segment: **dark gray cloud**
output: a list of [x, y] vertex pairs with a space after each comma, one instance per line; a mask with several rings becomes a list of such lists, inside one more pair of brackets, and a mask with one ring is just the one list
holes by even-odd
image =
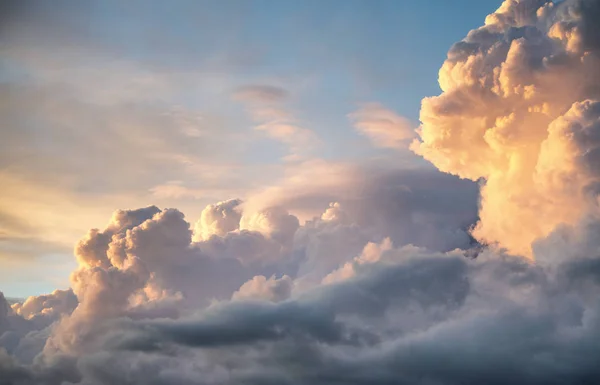
[[[96, 378], [111, 379], [118, 382], [129, 376], [143, 382], [146, 378], [137, 366], [153, 362], [157, 367], [152, 370], [151, 383], [166, 384], [176, 380], [191, 384], [219, 383], [220, 370], [228, 371], [221, 383], [246, 383], [323, 384], [338, 383], [367, 384], [459, 384], [483, 382], [493, 384], [554, 384], [593, 383], [599, 379], [600, 373], [595, 364], [599, 358], [600, 307], [589, 295], [600, 292], [599, 281], [592, 281], [590, 286], [564, 288], [565, 281], [579, 281], [582, 275], [580, 265], [592, 261], [568, 260], [550, 268], [553, 272], [509, 256], [487, 255], [477, 260], [469, 260], [458, 254], [407, 255], [389, 255], [380, 262], [365, 267], [356, 277], [340, 283], [318, 288], [300, 297], [277, 304], [261, 302], [234, 302], [220, 304], [206, 310], [201, 318], [174, 321], [128, 322], [108, 338], [106, 348], [117, 350], [114, 354], [134, 366], [131, 371], [119, 365], [123, 373], [113, 372], [108, 356], [99, 362], [85, 361]], [[596, 271], [587, 269], [586, 275], [597, 277]], [[190, 360], [198, 363], [194, 368], [187, 365]]]
[[[355, 275], [330, 284], [316, 286], [279, 303], [246, 299], [216, 303], [195, 314], [168, 320], [159, 318], [97, 315], [96, 325], [79, 344], [81, 348], [93, 342], [78, 355], [64, 357], [46, 352], [30, 365], [19, 363], [8, 355], [2, 356], [2, 372], [11, 384], [52, 384], [56, 377], [77, 384], [276, 384], [326, 384], [337, 383], [368, 384], [459, 384], [483, 382], [493, 384], [553, 384], [594, 383], [600, 376], [596, 363], [599, 358], [600, 310], [596, 298], [600, 291], [600, 256], [587, 253], [597, 242], [593, 236], [597, 223], [593, 221], [580, 229], [569, 228], [544, 241], [558, 248], [560, 241], [565, 246], [560, 258], [536, 265], [519, 258], [485, 250], [475, 259], [465, 258], [462, 252], [435, 253], [413, 247], [384, 249], [377, 260], [355, 265]], [[5, 305], [2, 320], [14, 317]]]
[[0, 372], [2, 375], [0, 378], [0, 384], [5, 385], [31, 384], [33, 379], [32, 373], [27, 369], [18, 365], [14, 360], [14, 359], [1, 350], [0, 351]]
[[436, 250], [448, 250], [467, 247], [471, 241], [467, 231], [477, 222], [479, 191], [477, 184], [432, 170], [416, 170], [412, 171], [396, 171], [382, 173], [366, 183], [362, 193], [362, 201], [351, 201], [347, 203], [348, 209], [359, 225], [367, 227], [371, 226], [390, 237], [395, 244], [412, 244]]

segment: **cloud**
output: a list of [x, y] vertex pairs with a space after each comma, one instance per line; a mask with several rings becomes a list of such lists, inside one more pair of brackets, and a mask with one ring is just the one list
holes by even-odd
[[268, 279], [264, 276], [256, 276], [242, 285], [239, 290], [232, 295], [232, 299], [236, 300], [253, 299], [263, 299], [268, 301], [279, 302], [288, 299], [291, 295], [293, 281], [290, 276], [285, 275], [278, 279], [273, 276]]
[[[302, 225], [296, 217], [280, 206], [272, 205], [259, 210], [245, 212], [241, 200], [230, 200], [207, 206], [196, 226], [196, 237], [181, 212], [174, 209], [162, 210], [154, 206], [133, 210], [117, 210], [104, 229], [92, 229], [77, 244], [74, 251], [78, 266], [70, 276], [71, 289], [28, 299], [9, 308], [6, 315], [12, 320], [0, 340], [2, 344], [19, 362], [18, 367], [27, 368], [36, 379], [46, 370], [35, 366], [41, 360], [53, 370], [55, 357], [82, 357], [75, 377], [81, 375], [94, 352], [103, 350], [106, 335], [119, 332], [121, 326], [110, 326], [113, 321], [129, 320], [135, 323], [161, 319], [180, 319], [216, 305], [207, 306], [217, 300], [226, 304], [231, 297], [244, 308], [247, 301], [267, 300], [278, 304], [319, 285], [322, 279], [335, 269], [354, 259], [368, 242], [378, 238], [377, 230], [354, 222], [356, 213], [345, 209], [341, 203], [324, 204], [322, 215]], [[275, 323], [276, 333], [286, 340], [287, 329], [280, 331]], [[139, 347], [144, 344], [128, 337], [127, 342]], [[272, 333], [269, 325], [264, 332], [267, 337]], [[340, 335], [341, 340], [359, 338]], [[289, 326], [294, 330], [302, 328], [294, 325]], [[373, 198], [368, 194], [364, 199], [368, 201]], [[280, 314], [287, 321], [289, 315]]]
[[419, 140], [413, 142], [412, 149], [443, 171], [474, 180], [484, 179], [479, 223], [473, 233], [480, 241], [505, 247], [512, 252], [532, 256], [530, 246], [535, 239], [546, 236], [561, 223], [574, 224], [593, 206], [597, 176], [590, 166], [593, 162], [598, 114], [597, 101], [600, 96], [599, 56], [596, 41], [597, 29], [590, 27], [598, 16], [597, 1], [582, 0], [558, 2], [530, 0], [526, 1], [505, 1], [497, 11], [486, 18], [485, 25], [470, 32], [465, 39], [453, 46], [439, 73], [441, 95], [423, 100], [420, 118]]
[[324, 218], [337, 217], [347, 224], [355, 224], [364, 229], [370, 229], [382, 238], [390, 236], [394, 244], [401, 245], [412, 243], [438, 250], [446, 250], [458, 247], [465, 247], [472, 241], [467, 231], [477, 222], [479, 193], [477, 184], [429, 169], [390, 169], [378, 164], [356, 164], [318, 160], [311, 160], [287, 168], [286, 173], [280, 181], [251, 193], [244, 203], [244, 210], [252, 212], [274, 205], [285, 207], [300, 219], [311, 219], [320, 215], [331, 202], [337, 202], [337, 207], [330, 207]]
[[31, 263], [44, 254], [60, 253], [62, 254], [69, 253], [70, 249], [67, 245], [57, 242], [47, 241], [34, 237], [28, 237], [23, 234], [16, 234], [15, 236], [5, 235], [0, 235], [0, 258], [7, 266], [17, 264], [20, 262], [27, 263]]
[[41, 316], [50, 318], [54, 320], [58, 319], [61, 314], [69, 314], [74, 310], [77, 305], [77, 299], [72, 290], [57, 290], [52, 293], [47, 295], [33, 296], [28, 298], [22, 302], [18, 302], [12, 305], [12, 309], [14, 313], [26, 319], [30, 319]]
[[299, 226], [299, 220], [294, 216], [289, 214], [287, 210], [277, 206], [273, 206], [264, 209], [258, 212], [248, 216], [242, 216], [240, 220], [240, 228], [249, 230], [259, 232], [277, 240], [281, 244], [286, 244], [292, 241], [292, 238]]
[[360, 168], [348, 163], [328, 161], [321, 159], [309, 159], [299, 163], [289, 165], [284, 170], [284, 175], [276, 182], [258, 187], [254, 191], [250, 191], [244, 205], [247, 212], [254, 212], [275, 205], [283, 206], [295, 210], [302, 209], [312, 211], [306, 220], [318, 213], [331, 202], [336, 200], [346, 192], [352, 193], [351, 184], [361, 176]]
[[[42, 3], [8, 7], [11, 15], [2, 26], [1, 47], [3, 78], [0, 87], [0, 111], [2, 130], [0, 149], [0, 183], [3, 187], [3, 199], [0, 203], [0, 236], [10, 224], [11, 241], [0, 245], [2, 258], [14, 261], [48, 257], [59, 252], [68, 259], [68, 251], [81, 233], [101, 222], [115, 208], [149, 204], [176, 205], [195, 215], [206, 205], [219, 199], [241, 196], [241, 192], [271, 174], [264, 172], [259, 179], [247, 177], [255, 165], [248, 165], [248, 157], [257, 138], [243, 131], [245, 120], [238, 112], [229, 91], [243, 84], [254, 84], [253, 79], [244, 70], [250, 64], [238, 62], [247, 54], [232, 52], [193, 53], [182, 46], [179, 37], [165, 44], [165, 34], [154, 35], [154, 28], [166, 20], [155, 20], [153, 11], [134, 21], [149, 26], [143, 39], [152, 39], [150, 55], [158, 45], [163, 48], [160, 57], [139, 57], [121, 45], [126, 39], [105, 37], [104, 32], [121, 34], [114, 25], [121, 23], [127, 29], [131, 20], [121, 20], [119, 15], [135, 12], [132, 8], [122, 9], [123, 13], [98, 15], [86, 4], [71, 8], [67, 3], [47, 9]], [[89, 17], [98, 21], [100, 29], [93, 32], [73, 20]], [[104, 30], [106, 17], [116, 23]], [[183, 57], [193, 61], [193, 66], [181, 62]], [[182, 181], [181, 186], [173, 187], [169, 181]], [[17, 222], [25, 222], [29, 227], [26, 232]], [[190, 20], [192, 28], [198, 28], [197, 20]], [[4, 222], [7, 215], [18, 221]], [[26, 274], [20, 265], [18, 275]]]
[[330, 273], [321, 281], [326, 284], [342, 281], [355, 276], [356, 274], [357, 267], [362, 264], [375, 262], [381, 259], [383, 253], [393, 248], [390, 238], [385, 238], [380, 244], [369, 242], [364, 248], [360, 256], [355, 257], [353, 261], [345, 263], [342, 267]]
[[285, 100], [289, 94], [284, 88], [268, 85], [249, 85], [247, 86], [243, 86], [236, 89], [233, 94], [233, 98], [236, 100], [253, 103], [266, 103], [279, 102]]
[[194, 236], [196, 240], [208, 240], [212, 235], [223, 236], [232, 231], [237, 230], [240, 226], [240, 221], [242, 216], [239, 207], [242, 201], [238, 199], [233, 199], [206, 206], [202, 212], [201, 217], [196, 224], [194, 230]]
[[410, 141], [415, 135], [412, 123], [407, 119], [398, 115], [394, 112], [377, 103], [368, 103], [349, 115], [358, 133], [368, 138], [374, 146], [384, 148], [401, 149], [408, 148]]
[[[203, 151], [204, 143], [220, 141], [216, 136], [193, 138], [180, 131], [182, 114], [193, 116], [193, 111], [178, 112], [178, 116], [162, 113], [162, 108], [141, 103], [136, 105], [119, 104], [99, 105], [77, 96], [65, 84], [35, 85], [18, 85], [5, 83], [0, 88], [3, 129], [0, 151], [0, 182], [3, 186], [3, 199], [0, 203], [0, 228], [3, 238], [0, 253], [6, 259], [18, 260], [23, 256], [40, 258], [46, 255], [58, 252], [66, 255], [81, 232], [101, 222], [105, 216], [120, 204], [126, 205], [141, 201], [151, 203], [158, 199], [165, 200], [165, 194], [157, 198], [149, 195], [148, 190], [169, 180], [187, 180], [192, 175], [206, 182], [204, 189], [194, 194], [205, 205], [217, 189], [219, 194], [231, 189], [229, 179], [236, 177], [237, 183], [243, 183], [243, 178], [233, 173], [222, 173], [223, 179], [207, 172], [213, 162], [209, 151]], [[203, 131], [206, 125], [215, 123], [209, 118], [198, 125]], [[198, 164], [204, 164], [204, 172], [198, 172]], [[51, 135], [53, 140], [43, 139]]]
[[[342, 204], [331, 204], [319, 218], [290, 230], [284, 226], [289, 215], [283, 211], [256, 230], [232, 230], [223, 235], [213, 234], [208, 241], [192, 242], [190, 226], [178, 211], [153, 208], [116, 211], [105, 230], [92, 230], [75, 249], [80, 265], [71, 278], [73, 292], [77, 297], [76, 309], [52, 298], [70, 298], [68, 291], [28, 300], [21, 306], [5, 307], [0, 322], [4, 327], [0, 342], [9, 350], [0, 369], [7, 379], [18, 374], [27, 385], [55, 379], [79, 384], [137, 382], [200, 384], [221, 381], [232, 383], [271, 383], [388, 382], [421, 383], [423, 378], [445, 385], [487, 379], [492, 371], [497, 382], [513, 381], [536, 384], [596, 378], [594, 341], [599, 331], [597, 301], [592, 300], [600, 291], [597, 273], [598, 258], [584, 251], [594, 249], [597, 220], [578, 228], [569, 227], [547, 239], [548, 245], [536, 245], [540, 253], [553, 249], [558, 254], [534, 263], [487, 249], [475, 259], [465, 257], [465, 251], [435, 252], [410, 245], [395, 247], [388, 238], [379, 243], [368, 241], [369, 230], [354, 223]], [[266, 264], [249, 263], [247, 245], [232, 254], [231, 243], [253, 238], [256, 246], [272, 255]], [[54, 309], [63, 315], [47, 329], [27, 323], [49, 310]], [[295, 232], [292, 250], [266, 247], [290, 238], [270, 237], [274, 230]], [[213, 299], [220, 291], [222, 300], [202, 305], [198, 295]], [[362, 252], [346, 251], [338, 246], [350, 245], [353, 240]], [[275, 263], [289, 275], [268, 274]], [[320, 279], [307, 279], [321, 270]]]
[[290, 151], [283, 160], [294, 161], [305, 159], [314, 148], [319, 145], [319, 139], [313, 130], [305, 128], [288, 108], [281, 104], [287, 97], [287, 91], [282, 88], [264, 85], [241, 86], [234, 94], [233, 98], [241, 102], [246, 108], [248, 114], [255, 123], [254, 129], [265, 134], [269, 137], [286, 145]]
[[[597, 281], [590, 286], [565, 288], [567, 282], [581, 278], [572, 270], [580, 261], [564, 260], [553, 273], [513, 257], [489, 254], [478, 260], [465, 259], [460, 253], [432, 254], [416, 249], [389, 249], [380, 260], [363, 264], [355, 276], [310, 291], [296, 298], [275, 304], [255, 301], [224, 303], [209, 309], [200, 317], [168, 322], [159, 320], [129, 325], [107, 341], [108, 348], [120, 351], [141, 350], [167, 368], [174, 364], [176, 371], [164, 369], [154, 374], [159, 381], [191, 378], [194, 373], [202, 373], [205, 378], [219, 378], [223, 367], [235, 367], [227, 376], [231, 383], [281, 382], [290, 384], [344, 382], [364, 383], [401, 381], [408, 384], [421, 384], [424, 378], [434, 383], [451, 384], [482, 380], [500, 384], [510, 380], [525, 384], [562, 383], [595, 379], [599, 374], [593, 362], [598, 358], [593, 346], [598, 330], [596, 303], [585, 299], [585, 290], [599, 290]], [[183, 349], [176, 362], [157, 352], [176, 352]], [[146, 377], [134, 369], [125, 373], [139, 381]], [[186, 367], [186, 361], [196, 359], [198, 369]], [[130, 362], [138, 362], [136, 356], [128, 355]], [[104, 362], [95, 370], [106, 371]]]

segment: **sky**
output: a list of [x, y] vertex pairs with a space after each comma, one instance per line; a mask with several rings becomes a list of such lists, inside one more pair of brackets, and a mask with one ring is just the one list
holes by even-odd
[[[192, 221], [210, 203], [257, 194], [267, 186], [281, 184], [286, 171], [304, 161], [317, 159], [329, 162], [380, 162], [392, 167], [402, 164], [426, 168], [426, 163], [408, 151], [394, 151], [401, 143], [374, 147], [356, 128], [352, 114], [370, 103], [411, 129], [417, 126], [421, 98], [438, 93], [437, 72], [446, 55], [447, 49], [481, 21], [500, 2], [463, 0], [448, 8], [445, 1], [420, 2], [396, 1], [253, 1], [181, 1], [174, 5], [157, 2], [76, 1], [7, 3], [0, 38], [0, 85], [2, 92], [2, 155], [0, 159], [3, 197], [0, 207], [0, 280], [7, 295], [22, 297], [68, 286], [68, 274], [74, 266], [72, 252], [74, 243], [91, 228], [104, 226], [113, 210], [149, 205], [180, 208]], [[274, 119], [299, 131], [284, 139], [284, 127], [264, 129]], [[314, 212], [298, 213], [308, 218], [323, 207]]]
[[448, 385], [481, 384], [563, 385], [600, 383], [600, 95], [600, 0], [408, 1], [91, 1], [2, 2], [0, 10], [0, 385], [331, 385]]

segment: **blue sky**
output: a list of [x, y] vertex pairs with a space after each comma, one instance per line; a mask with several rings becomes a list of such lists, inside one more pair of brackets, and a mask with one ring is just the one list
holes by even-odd
[[[499, 1], [478, 0], [384, 1], [256, 1], [82, 1], [34, 2], [6, 7], [8, 16], [0, 34], [0, 87], [7, 110], [0, 167], [5, 199], [0, 205], [0, 229], [4, 235], [0, 244], [0, 280], [8, 296], [26, 296], [68, 285], [68, 273], [74, 266], [71, 247], [91, 227], [103, 227], [114, 209], [155, 205], [181, 208], [193, 223], [205, 205], [223, 199], [260, 195], [261, 186], [279, 186], [302, 162], [317, 160], [337, 165], [347, 162], [381, 162], [387, 165], [410, 164], [421, 167], [425, 162], [408, 152], [376, 147], [356, 131], [348, 116], [365, 103], [374, 103], [416, 127], [421, 98], [439, 93], [436, 76], [449, 48], [499, 6]], [[236, 90], [247, 87], [276, 87], [286, 95], [275, 101], [235, 99]]]

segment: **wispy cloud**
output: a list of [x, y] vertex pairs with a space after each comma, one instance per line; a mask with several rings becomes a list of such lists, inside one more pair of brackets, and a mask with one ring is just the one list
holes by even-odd
[[283, 160], [296, 161], [304, 159], [312, 153], [321, 142], [313, 130], [306, 128], [294, 117], [292, 112], [284, 104], [288, 94], [284, 89], [267, 85], [263, 86], [252, 85], [242, 87], [234, 92], [233, 98], [244, 104], [251, 119], [256, 123], [255, 130], [262, 132], [269, 137], [286, 145], [290, 151]]
[[349, 114], [349, 117], [354, 125], [358, 133], [368, 138], [374, 146], [382, 148], [403, 149], [407, 149], [411, 141], [416, 135], [413, 125], [407, 118], [400, 116], [391, 110], [378, 103], [370, 103], [362, 105], [357, 111]]
[[234, 92], [232, 97], [236, 100], [251, 103], [268, 103], [284, 101], [288, 96], [288, 92], [283, 88], [270, 85], [248, 85], [237, 88]]

